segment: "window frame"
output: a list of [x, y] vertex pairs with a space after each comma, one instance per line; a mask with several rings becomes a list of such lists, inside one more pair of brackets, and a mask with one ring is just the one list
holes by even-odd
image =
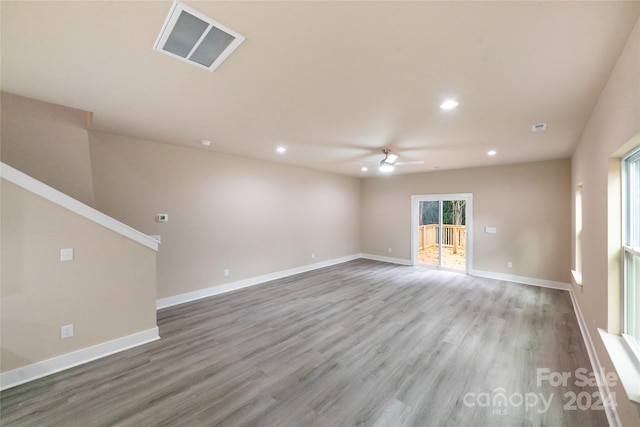
[[574, 244], [574, 267], [571, 271], [573, 281], [577, 286], [582, 286], [582, 263], [583, 253], [582, 249], [583, 223], [583, 184], [581, 183], [575, 186], [574, 201], [574, 217], [575, 227], [574, 231], [575, 235]]
[[[629, 316], [628, 303], [629, 286], [635, 286], [635, 293], [640, 292], [640, 283], [631, 284], [628, 275], [629, 258], [640, 260], [640, 146], [637, 146], [622, 158], [622, 243], [621, 252], [623, 277], [622, 278], [622, 336], [638, 361], [640, 361], [640, 337], [634, 337], [628, 333]], [[637, 169], [633, 177], [631, 173], [631, 164], [635, 164]], [[640, 313], [640, 307], [635, 308], [636, 313]]]

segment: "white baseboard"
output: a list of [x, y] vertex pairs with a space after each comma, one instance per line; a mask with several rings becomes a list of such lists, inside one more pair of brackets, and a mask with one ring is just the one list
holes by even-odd
[[578, 303], [573, 290], [570, 289], [569, 291], [577, 320], [592, 368], [592, 372], [594, 373], [605, 411], [610, 427], [616, 427], [621, 426], [621, 422], [615, 406], [610, 406], [608, 402], [616, 402], [611, 395], [611, 391], [606, 380], [598, 357], [596, 352]]
[[203, 289], [160, 299], [156, 301], [156, 308], [160, 309], [216, 295], [241, 289], [274, 280], [330, 266], [361, 258], [361, 254], [355, 254], [347, 256], [325, 261], [263, 275], [224, 284], [218, 285]]
[[[156, 308], [161, 309], [245, 288], [278, 279], [358, 259], [365, 259], [401, 265], [412, 266], [411, 260], [364, 253], [360, 253], [317, 263], [276, 272], [210, 287], [165, 298], [157, 299]], [[565, 283], [527, 277], [503, 274], [478, 270], [473, 270], [468, 274], [476, 276], [546, 287], [564, 290], [569, 290], [569, 284]]]
[[109, 355], [160, 339], [158, 326], [150, 329], [69, 353], [0, 374], [0, 390], [4, 390], [33, 380], [89, 362]]
[[506, 274], [505, 274], [473, 269], [469, 271], [469, 275], [505, 281], [550, 288], [568, 291], [570, 290], [570, 284], [568, 283], [528, 277]]
[[359, 256], [362, 258], [377, 261], [409, 266], [412, 265], [411, 260], [382, 256], [364, 253]]

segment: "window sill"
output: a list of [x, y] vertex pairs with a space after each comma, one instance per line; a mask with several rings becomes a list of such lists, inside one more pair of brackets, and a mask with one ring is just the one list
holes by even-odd
[[575, 270], [571, 270], [572, 279], [574, 284], [578, 286], [582, 286], [582, 277], [581, 272]]
[[640, 362], [629, 347], [626, 341], [622, 336], [611, 334], [601, 329], [598, 329], [600, 336], [613, 363], [621, 382], [630, 401], [640, 407]]

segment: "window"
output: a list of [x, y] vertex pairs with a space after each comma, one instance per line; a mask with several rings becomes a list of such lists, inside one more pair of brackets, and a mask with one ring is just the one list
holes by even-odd
[[572, 272], [574, 283], [581, 286], [582, 284], [582, 227], [583, 219], [582, 196], [582, 183], [576, 187], [575, 196], [575, 249], [574, 268]]
[[637, 148], [623, 159], [623, 282], [624, 286], [623, 319], [623, 334], [635, 352], [640, 358], [640, 148]]

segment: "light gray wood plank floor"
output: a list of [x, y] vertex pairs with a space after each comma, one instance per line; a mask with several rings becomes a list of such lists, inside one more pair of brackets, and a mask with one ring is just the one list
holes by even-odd
[[[571, 398], [582, 393], [595, 403], [595, 387], [579, 387], [575, 380], [576, 368], [592, 372], [568, 292], [479, 278], [455, 273], [357, 260], [159, 311], [160, 340], [4, 391], [0, 395], [2, 426], [89, 426], [93, 425], [156, 426], [607, 426], [604, 410], [572, 409]], [[566, 385], [553, 386], [547, 380], [538, 385], [537, 369], [573, 375]]]

